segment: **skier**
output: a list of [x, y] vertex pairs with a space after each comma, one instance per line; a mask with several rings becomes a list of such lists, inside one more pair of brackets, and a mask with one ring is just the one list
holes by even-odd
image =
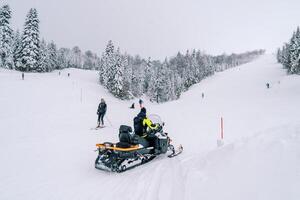
[[101, 127], [101, 123], [103, 128], [104, 124], [104, 120], [103, 119], [107, 109], [107, 106], [104, 99], [102, 98], [101, 97], [101, 101], [98, 107], [97, 113], [98, 117], [98, 124], [97, 128], [100, 128]]
[[143, 106], [142, 107], [143, 102], [142, 99], [139, 99], [139, 104], [141, 109]]
[[269, 89], [270, 88], [270, 84], [268, 83], [266, 83], [266, 87]]
[[22, 80], [24, 80], [24, 73], [22, 73]]
[[130, 108], [133, 109], [135, 108], [135, 104], [133, 102]]
[[140, 112], [134, 119], [134, 130], [136, 135], [140, 136], [140, 142], [138, 142], [144, 146], [149, 146], [149, 142], [152, 143], [153, 143], [153, 135], [151, 135], [152, 132], [158, 129], [159, 126], [152, 123], [152, 122], [146, 115], [146, 109], [147, 108], [143, 107]]

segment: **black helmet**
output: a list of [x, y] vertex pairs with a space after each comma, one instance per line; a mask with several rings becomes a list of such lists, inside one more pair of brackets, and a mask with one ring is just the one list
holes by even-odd
[[142, 112], [146, 114], [146, 109], [147, 108], [143, 107], [141, 108], [141, 112]]

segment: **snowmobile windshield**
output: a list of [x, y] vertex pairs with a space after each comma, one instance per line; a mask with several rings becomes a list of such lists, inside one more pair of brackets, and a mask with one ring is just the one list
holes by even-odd
[[161, 125], [162, 126], [163, 125], [163, 121], [162, 121], [160, 116], [155, 114], [152, 114], [147, 117], [152, 121], [153, 124], [157, 124], [157, 123]]

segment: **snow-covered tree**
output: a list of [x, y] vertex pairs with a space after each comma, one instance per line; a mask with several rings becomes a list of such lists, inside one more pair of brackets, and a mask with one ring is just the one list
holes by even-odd
[[68, 68], [71, 67], [71, 50], [68, 48], [60, 48], [58, 51], [58, 65], [60, 69]]
[[40, 57], [38, 66], [37, 71], [40, 72], [45, 72], [50, 71], [49, 53], [48, 51], [47, 44], [45, 40], [42, 40], [40, 43]]
[[115, 59], [116, 63], [110, 68], [110, 73], [108, 73], [112, 76], [110, 80], [109, 78], [108, 87], [109, 91], [115, 96], [121, 99], [128, 99], [129, 95], [128, 96], [129, 92], [124, 86], [124, 69], [126, 62], [121, 54], [119, 49], [118, 48], [115, 54]]
[[71, 66], [69, 67], [78, 68], [82, 68], [83, 64], [82, 59], [82, 54], [80, 48], [77, 46], [73, 47], [73, 48], [71, 52], [71, 56], [70, 60], [71, 59], [70, 64]]
[[131, 91], [132, 91], [131, 89], [132, 71], [132, 67], [129, 62], [130, 58], [130, 56], [126, 54], [121, 56], [124, 58], [122, 58], [124, 69], [123, 67], [124, 71], [123, 76], [124, 76], [123, 81], [123, 88], [125, 92], [126, 90], [126, 93], [128, 97], [128, 99], [132, 98], [134, 97]]
[[10, 8], [8, 5], [4, 5], [4, 6], [0, 8], [0, 67], [8, 68], [12, 69], [14, 68], [13, 57], [13, 31], [10, 26], [11, 12]]
[[13, 50], [13, 62], [16, 69], [18, 69], [21, 65], [21, 41], [22, 43], [20, 32], [17, 30], [14, 35], [13, 40], [13, 46], [12, 44]]
[[111, 40], [110, 40], [107, 45], [105, 51], [102, 55], [101, 60], [101, 65], [100, 69], [99, 76], [100, 83], [104, 85], [107, 88], [111, 87], [112, 80], [114, 76], [113, 70], [112, 70], [115, 64], [116, 64], [116, 60], [114, 46]]
[[152, 67], [151, 58], [149, 57], [146, 63], [144, 71], [144, 77], [143, 81], [144, 79], [143, 88], [143, 93], [145, 93], [145, 95], [148, 91], [149, 85], [149, 83], [151, 79], [151, 73]]
[[18, 70], [25, 71], [34, 71], [37, 69], [39, 61], [40, 53], [39, 29], [39, 22], [37, 10], [33, 8], [32, 7], [26, 17], [22, 39], [21, 48], [21, 65]]
[[165, 60], [162, 65], [161, 63], [157, 61], [153, 62], [153, 64], [155, 71], [154, 70], [152, 77], [151, 75], [151, 80], [149, 86], [149, 90], [148, 94], [150, 98], [150, 100], [155, 101], [158, 103], [164, 102], [169, 100], [170, 98], [170, 93], [171, 87], [168, 68], [168, 64], [167, 60]]
[[289, 43], [285, 43], [282, 49], [278, 49], [277, 54], [277, 59], [279, 63], [280, 63], [287, 69], [288, 73], [290, 73], [295, 74], [295, 73], [299, 74], [300, 72], [300, 29], [298, 26], [296, 32], [294, 32], [291, 38]]
[[88, 50], [89, 51], [86, 51], [83, 57], [83, 69], [91, 69], [95, 70], [96, 69], [97, 61], [98, 58], [97, 55], [95, 55], [92, 51]]
[[132, 94], [136, 97], [140, 97], [143, 93], [143, 89], [144, 69], [145, 63], [141, 58], [140, 56], [135, 56], [131, 61], [132, 70], [131, 83], [131, 90]]
[[49, 70], [51, 71], [56, 69], [60, 69], [60, 66], [58, 64], [58, 51], [55, 43], [53, 41], [47, 45], [49, 57]]
[[290, 45], [289, 53], [290, 55], [290, 73], [299, 73], [300, 71], [300, 33], [299, 26], [294, 34], [291, 40]]

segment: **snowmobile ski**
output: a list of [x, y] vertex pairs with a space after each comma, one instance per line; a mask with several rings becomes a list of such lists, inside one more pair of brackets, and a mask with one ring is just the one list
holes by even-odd
[[169, 159], [170, 158], [174, 157], [182, 153], [183, 152], [183, 148], [181, 144], [177, 149], [176, 148], [175, 150], [173, 146], [173, 151], [172, 154], [168, 155]]

